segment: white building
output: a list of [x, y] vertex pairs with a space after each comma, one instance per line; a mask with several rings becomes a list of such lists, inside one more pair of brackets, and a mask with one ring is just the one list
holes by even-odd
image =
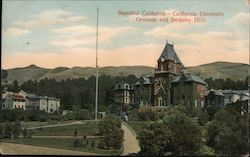
[[4, 93], [2, 96], [2, 109], [10, 109], [21, 108], [25, 110], [26, 108], [26, 101], [25, 97], [24, 97], [21, 95], [11, 92], [6, 92], [8, 93]]
[[60, 99], [44, 96], [37, 96], [34, 94], [27, 93], [21, 90], [19, 93], [8, 92], [8, 91], [2, 94], [2, 108], [4, 109], [8, 109], [21, 108], [25, 110], [39, 110], [44, 111], [48, 113], [52, 113], [59, 110], [60, 104]]
[[226, 105], [237, 101], [238, 100], [243, 100], [241, 101], [249, 100], [249, 91], [247, 90], [220, 90], [220, 91], [224, 96], [224, 105]]

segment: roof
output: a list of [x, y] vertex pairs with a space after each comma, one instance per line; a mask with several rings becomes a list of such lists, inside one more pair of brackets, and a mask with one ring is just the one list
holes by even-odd
[[25, 98], [23, 96], [19, 95], [13, 95], [13, 98], [16, 99], [21, 100], [25, 100]]
[[174, 46], [168, 43], [167, 43], [163, 51], [158, 60], [160, 60], [163, 56], [166, 60], [170, 60], [177, 63], [182, 64], [182, 63], [176, 53], [173, 47], [174, 47]]
[[172, 82], [172, 83], [185, 82], [195, 82], [200, 84], [207, 85], [205, 81], [204, 81], [199, 77], [187, 72], [182, 72], [180, 76], [176, 76]]
[[141, 85], [139, 84], [149, 85], [153, 83], [152, 80], [153, 77], [155, 77], [151, 74], [147, 74], [143, 75], [136, 81], [135, 85]]
[[115, 90], [116, 89], [117, 90], [121, 89], [122, 90], [131, 90], [132, 88], [132, 86], [130, 84], [126, 83], [120, 83], [116, 84]]
[[234, 90], [228, 89], [230, 90], [219, 90], [224, 94], [231, 95], [229, 94], [234, 95], [232, 94], [242, 95], [249, 96], [249, 91], [247, 90]]
[[213, 93], [214, 95], [223, 96], [225, 96], [218, 90], [216, 90], [212, 89], [207, 92], [209, 93]]

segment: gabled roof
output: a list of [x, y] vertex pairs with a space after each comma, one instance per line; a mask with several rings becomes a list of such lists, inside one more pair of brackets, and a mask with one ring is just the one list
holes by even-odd
[[170, 60], [177, 63], [182, 64], [182, 63], [176, 53], [173, 47], [174, 47], [174, 46], [168, 43], [167, 43], [163, 51], [158, 60], [159, 61], [162, 57], [166, 59], [164, 60]]
[[221, 96], [225, 96], [218, 90], [210, 89], [212, 90], [207, 91], [207, 94], [212, 93], [215, 95]]
[[172, 83], [185, 82], [195, 82], [200, 84], [207, 85], [205, 81], [204, 81], [199, 77], [187, 72], [182, 72], [180, 76], [176, 76], [172, 82]]
[[140, 76], [140, 78], [136, 81], [135, 85], [139, 85], [142, 84], [147, 85], [148, 84], [149, 85], [153, 83], [152, 80], [153, 77], [155, 77], [151, 74], [147, 74]]

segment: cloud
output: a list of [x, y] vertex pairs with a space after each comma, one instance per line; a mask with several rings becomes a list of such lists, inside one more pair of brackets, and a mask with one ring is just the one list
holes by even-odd
[[21, 28], [29, 29], [33, 29], [50, 26], [50, 25], [65, 24], [70, 24], [80, 22], [87, 18], [83, 16], [73, 16], [71, 12], [62, 10], [61, 9], [57, 9], [55, 10], [50, 10], [42, 12], [41, 13], [37, 15], [33, 15], [31, 20], [25, 21], [20, 21], [15, 23], [15, 25]]
[[[5, 69], [16, 67], [23, 67], [31, 64], [35, 64], [39, 66], [50, 68], [61, 66], [73, 67], [74, 66], [90, 66], [95, 67], [95, 49], [85, 48], [67, 48], [60, 52], [20, 52], [16, 54], [10, 54], [3, 57], [2, 67]], [[111, 50], [100, 49], [98, 54], [99, 58], [99, 66], [106, 66], [139, 65], [146, 65], [155, 66], [157, 58], [160, 54], [163, 48], [162, 45], [156, 45], [150, 44], [148, 45], [144, 45], [132, 46]]]
[[[57, 46], [70, 47], [88, 44], [94, 44], [96, 41], [96, 27], [94, 27], [86, 25], [76, 25], [78, 26], [73, 26], [61, 28], [59, 29], [55, 29], [50, 32], [55, 33], [57, 39], [53, 40], [50, 41], [50, 44]], [[137, 29], [133, 27], [125, 27], [127, 26], [121, 27], [109, 27], [101, 26], [103, 27], [99, 27], [99, 39], [100, 43], [105, 43], [109, 42], [114, 38], [126, 32], [127, 32], [135, 30]]]
[[239, 13], [231, 18], [231, 19], [226, 22], [228, 24], [235, 24], [243, 28], [248, 31], [249, 29], [249, 13], [246, 13], [243, 12]]
[[19, 36], [24, 34], [29, 33], [29, 31], [24, 29], [17, 28], [13, 27], [9, 28], [8, 28], [2, 32], [4, 33], [2, 34], [14, 36]]
[[[199, 45], [183, 44], [175, 44], [174, 47], [178, 55], [185, 66], [193, 66], [211, 62], [220, 61], [239, 62], [248, 63], [248, 48], [243, 47], [242, 43], [228, 40], [216, 39], [211, 40], [210, 37], [202, 37], [203, 42]], [[60, 66], [72, 67], [75, 66], [81, 66], [83, 67], [88, 66], [95, 67], [95, 49], [89, 48], [82, 48], [78, 47], [76, 48], [66, 48], [59, 52], [52, 51], [50, 52], [20, 52], [16, 54], [11, 53], [11, 54], [3, 56], [2, 65], [4, 69], [16, 67], [23, 67], [32, 64], [48, 68], [52, 68]], [[112, 50], [108, 49], [100, 49], [98, 53], [99, 59], [99, 66], [113, 66], [142, 65], [154, 67], [156, 65], [157, 61], [156, 61], [160, 55], [165, 45], [157, 44], [143, 44], [141, 45], [129, 46]], [[211, 37], [221, 36], [221, 35], [216, 33], [210, 33]], [[228, 49], [225, 49], [224, 45], [229, 45]]]

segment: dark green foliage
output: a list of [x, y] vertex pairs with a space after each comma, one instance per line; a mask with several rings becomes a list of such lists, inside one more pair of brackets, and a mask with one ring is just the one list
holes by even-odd
[[8, 75], [8, 71], [6, 70], [1, 69], [1, 79], [6, 79]]
[[165, 155], [171, 153], [175, 155], [197, 155], [202, 145], [202, 136], [201, 131], [198, 124], [193, 122], [190, 117], [186, 114], [188, 110], [182, 106], [172, 107], [167, 109], [165, 116], [161, 122], [156, 122], [152, 124], [148, 127], [139, 133], [139, 141], [141, 149], [141, 155]]
[[143, 155], [153, 156], [154, 155], [164, 155], [165, 153], [165, 151], [169, 144], [170, 140], [170, 134], [166, 126], [159, 122], [154, 122], [140, 132], [138, 137], [141, 150], [140, 154], [141, 153]]
[[27, 138], [28, 132], [27, 128], [25, 127], [22, 131], [23, 138]]
[[[74, 109], [84, 109], [94, 111], [95, 85], [95, 78], [96, 77], [92, 76], [87, 79], [83, 78], [74, 79], [70, 79], [59, 81], [53, 79], [49, 79], [45, 78], [45, 79], [38, 81], [40, 82], [30, 80], [22, 84], [21, 87], [24, 91], [34, 93], [38, 95], [44, 96], [48, 96], [60, 98], [61, 102], [61, 109], [65, 109], [69, 110]], [[110, 104], [114, 104], [114, 90], [115, 86], [118, 82], [122, 82], [133, 83], [138, 79], [132, 75], [125, 77], [112, 77], [104, 75], [99, 76], [99, 107], [100, 111], [105, 111]]]
[[21, 133], [21, 123], [19, 122], [15, 122], [13, 126], [13, 137], [15, 138], [19, 138], [19, 137]]
[[27, 134], [27, 138], [32, 138], [33, 132], [32, 130], [28, 130]]
[[124, 132], [123, 131], [121, 128], [121, 121], [118, 117], [113, 115], [108, 115], [110, 116], [106, 116], [101, 122], [100, 120], [99, 126], [99, 130], [102, 136], [103, 134], [104, 138], [100, 140], [98, 148], [114, 149], [120, 149], [122, 146]]
[[73, 144], [74, 147], [79, 147], [83, 146], [83, 144], [81, 140], [77, 139], [76, 139]]
[[228, 105], [220, 111], [216, 113], [208, 129], [208, 134], [207, 145], [215, 149], [215, 151], [217, 155], [228, 156], [238, 156], [243, 155], [249, 153], [247, 148], [248, 144], [247, 139], [247, 113], [244, 113], [244, 111], [247, 111], [247, 106], [248, 102], [246, 101], [238, 101], [238, 102]]
[[170, 151], [172, 151], [176, 154], [183, 155], [192, 155], [196, 154], [199, 150], [202, 144], [202, 136], [200, 128], [194, 123], [192, 121], [186, 114], [175, 109], [171, 109], [164, 118], [163, 122], [171, 132], [171, 137], [170, 144], [169, 148], [171, 148]]
[[94, 148], [96, 144], [94, 139], [91, 143], [91, 147]]
[[210, 77], [211, 78], [206, 79], [205, 81], [208, 85], [208, 89], [225, 89], [242, 90], [247, 90], [248, 84], [247, 79], [247, 77], [245, 81], [235, 81], [229, 78], [228, 78], [225, 80], [220, 78], [218, 79], [214, 79]]
[[8, 86], [8, 90], [16, 93], [20, 92], [21, 88], [19, 85], [17, 80], [14, 80], [16, 81], [12, 81], [14, 82]]
[[4, 129], [4, 133], [5, 137], [11, 139], [12, 138], [13, 130], [13, 126], [10, 122], [6, 122], [5, 125]]
[[3, 138], [4, 136], [4, 126], [1, 122], [0, 124], [0, 138]]

